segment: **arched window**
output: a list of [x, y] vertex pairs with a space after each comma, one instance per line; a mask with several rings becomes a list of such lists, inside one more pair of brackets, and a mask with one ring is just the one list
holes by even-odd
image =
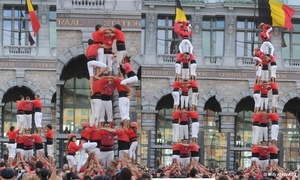
[[282, 120], [283, 144], [284, 152], [283, 163], [283, 167], [287, 168], [291, 170], [296, 170], [298, 164], [299, 166], [300, 162], [300, 136], [299, 131], [300, 133], [300, 127], [299, 123], [300, 119], [300, 98], [293, 98], [286, 103], [283, 110], [285, 112], [285, 116]]
[[[171, 94], [167, 94], [161, 98], [157, 104], [156, 110], [158, 110], [158, 112], [156, 120], [156, 144], [159, 145], [171, 145], [172, 143], [172, 116], [173, 102], [174, 102], [173, 98]], [[172, 160], [172, 149], [156, 149], [156, 166], [157, 166], [163, 163], [166, 164], [171, 164]]]
[[64, 69], [61, 76], [61, 80], [65, 80], [65, 84], [62, 88], [61, 98], [62, 108], [62, 121], [61, 132], [68, 128], [71, 132], [76, 133], [81, 133], [81, 126], [82, 122], [89, 122], [89, 118], [91, 113], [90, 110], [90, 96], [89, 77], [87, 69], [86, 57], [84, 55], [80, 55], [72, 60]]
[[[254, 109], [254, 101], [252, 97], [248, 96], [240, 100], [236, 107], [235, 112], [238, 113], [236, 117], [235, 124], [235, 146], [238, 147], [251, 147], [252, 141], [252, 116]], [[235, 154], [235, 167], [249, 167], [251, 164], [251, 151], [236, 151]]]
[[[221, 144], [225, 142], [226, 144], [226, 140], [224, 140], [224, 135], [220, 133], [220, 119], [219, 112], [221, 112], [221, 108], [219, 103], [216, 99], [214, 95], [213, 97], [209, 98], [205, 104], [204, 109], [206, 113], [203, 120], [204, 140], [205, 153], [204, 158], [204, 163], [206, 166], [213, 167], [225, 167], [226, 165], [226, 159], [224, 155], [221, 155], [225, 152], [221, 152], [219, 151], [223, 148], [220, 148]], [[226, 150], [225, 153], [226, 155]]]

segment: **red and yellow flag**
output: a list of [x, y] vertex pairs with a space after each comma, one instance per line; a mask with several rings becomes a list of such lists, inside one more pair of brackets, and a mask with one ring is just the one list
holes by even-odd
[[292, 19], [295, 13], [295, 10], [288, 6], [280, 2], [273, 0], [259, 0], [259, 12], [258, 23], [264, 22], [273, 26], [281, 27], [287, 29], [294, 30], [293, 24], [292, 23]]
[[34, 32], [34, 35], [35, 37], [37, 33], [41, 27], [37, 16], [36, 16], [33, 6], [31, 2], [31, 0], [26, 0], [27, 4], [28, 12], [29, 13], [32, 26], [32, 28]]
[[180, 21], [187, 21], [185, 14], [181, 5], [180, 0], [176, 0], [176, 4], [175, 9], [176, 7], [176, 13], [175, 22]]

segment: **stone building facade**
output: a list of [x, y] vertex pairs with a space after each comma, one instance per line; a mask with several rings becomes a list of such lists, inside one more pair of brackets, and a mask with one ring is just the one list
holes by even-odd
[[[195, 30], [191, 40], [196, 57], [197, 67], [197, 81], [199, 85], [199, 94], [198, 107], [200, 126], [199, 142], [201, 147], [201, 163], [213, 167], [226, 167], [230, 169], [249, 165], [251, 153], [249, 144], [251, 132], [251, 117], [253, 110], [254, 102], [252, 97], [255, 74], [253, 69], [254, 65], [252, 58], [253, 42], [255, 47], [260, 45], [257, 34], [260, 30], [253, 26], [257, 23], [253, 17], [256, 13], [254, 1], [226, 1], [210, 3], [212, 1], [182, 1], [183, 10]], [[167, 139], [171, 139], [171, 110], [174, 102], [171, 95], [175, 72], [176, 45], [180, 41], [172, 31], [175, 16], [174, 11], [174, 2], [158, 2], [154, 0], [145, 0], [142, 4], [142, 35], [143, 49], [141, 90], [142, 94], [142, 133], [144, 137], [151, 136], [151, 142], [146, 140], [141, 144], [142, 152], [152, 152], [146, 149], [150, 148], [154, 151], [143, 160], [150, 166], [156, 166], [160, 163], [170, 163], [171, 145]], [[273, 37], [272, 41], [277, 59], [277, 80], [279, 88], [279, 102], [278, 113], [280, 117], [280, 142], [279, 147], [281, 154], [280, 165], [290, 168], [295, 168], [300, 158], [287, 157], [289, 153], [299, 156], [299, 143], [293, 143], [299, 141], [300, 82], [299, 65], [300, 59], [296, 53], [292, 54], [291, 49], [298, 50], [293, 44], [292, 36], [296, 37], [300, 30], [296, 28], [293, 32], [274, 27], [273, 32]], [[293, 21], [296, 27], [300, 14], [296, 12], [300, 6], [293, 4], [296, 11]], [[269, 105], [271, 108], [271, 98], [269, 98]]]
[[[0, 38], [0, 71], [2, 77], [0, 81], [0, 116], [1, 126], [0, 130], [2, 139], [6, 137], [6, 133], [12, 125], [16, 127], [16, 109], [15, 102], [19, 99], [20, 95], [27, 96], [33, 99], [35, 94], [39, 94], [43, 103], [42, 114], [43, 112], [43, 119], [42, 124], [45, 125], [52, 122], [54, 118], [53, 113], [53, 101], [56, 90], [56, 78], [55, 80], [56, 69], [56, 0], [50, 0], [46, 2], [35, 1], [33, 5], [40, 23], [41, 27], [35, 38], [34, 38], [29, 15], [25, 11], [25, 0], [22, 5], [19, 1], [14, 1], [4, 0], [0, 2], [0, 17], [1, 21], [0, 26], [2, 32]], [[7, 154], [7, 149], [2, 142], [1, 147], [2, 154]], [[31, 44], [29, 37], [32, 37]]]

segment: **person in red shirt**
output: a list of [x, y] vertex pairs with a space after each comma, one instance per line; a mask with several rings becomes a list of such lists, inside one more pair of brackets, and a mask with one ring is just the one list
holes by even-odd
[[268, 130], [269, 118], [268, 113], [265, 112], [267, 111], [261, 111], [260, 120], [260, 126], [259, 124], [260, 132], [260, 140], [261, 142], [269, 140], [268, 139]]
[[270, 151], [267, 145], [266, 141], [262, 141], [261, 144], [261, 146], [259, 146], [259, 166], [260, 164], [261, 171], [265, 171], [266, 168], [269, 164], [269, 155]]
[[271, 130], [271, 138], [272, 144], [276, 145], [277, 144], [278, 136], [279, 129], [278, 122], [279, 118], [277, 113], [269, 113], [268, 116], [270, 119], [272, 123]]
[[82, 144], [77, 145], [76, 142], [76, 135], [74, 134], [69, 134], [68, 137], [67, 151], [67, 155], [66, 158], [68, 162], [69, 168], [71, 168], [71, 171], [75, 173], [76, 171], [76, 166], [77, 168], [76, 163], [75, 156], [76, 152], [82, 148]]
[[[89, 39], [88, 42], [88, 46], [86, 50], [86, 55], [85, 53], [88, 62], [87, 63], [88, 70], [90, 78], [90, 87], [92, 95], [93, 93], [93, 80], [94, 78], [98, 78], [99, 79], [101, 74], [102, 74], [109, 69], [108, 68], [107, 65], [102, 62], [97, 60], [97, 50], [102, 46], [98, 44], [94, 44], [93, 40], [91, 39]], [[94, 69], [96, 68], [101, 68], [101, 70], [100, 71], [96, 73], [95, 77], [94, 74]]]
[[262, 119], [263, 114], [258, 112], [259, 113], [253, 113], [252, 118], [253, 125], [252, 126], [252, 145], [256, 145], [258, 144], [258, 140], [260, 132], [260, 126], [259, 128], [261, 117]]
[[264, 54], [263, 52], [258, 49], [260, 48], [255, 48], [254, 52], [254, 56], [253, 59], [255, 62], [254, 70], [256, 71], [255, 83], [259, 83], [260, 81], [261, 74], [262, 72], [262, 66], [261, 68], [262, 61], [263, 57], [264, 59]]
[[187, 83], [189, 82], [185, 79], [181, 85], [180, 87], [182, 91], [181, 98], [181, 109], [185, 109], [183, 108], [187, 109], [188, 108], [189, 98], [188, 94], [190, 89], [191, 89], [191, 85]]
[[130, 58], [132, 57], [126, 55], [120, 63], [120, 69], [121, 71], [124, 70], [126, 75], [127, 75], [127, 78], [121, 81], [121, 85], [122, 85], [127, 89], [129, 98], [130, 98], [132, 94], [132, 89], [131, 91], [130, 85], [132, 85], [138, 82], [138, 79], [135, 72], [134, 73], [133, 68], [130, 62], [131, 61]]
[[23, 133], [23, 125], [21, 129], [20, 127], [22, 126], [20, 125], [24, 123], [24, 112], [23, 108], [24, 108], [23, 106], [25, 105], [24, 102], [25, 104], [24, 100], [24, 96], [20, 95], [20, 100], [16, 101], [17, 115], [16, 114], [17, 119], [17, 123], [16, 128], [19, 129], [20, 129], [20, 133]]
[[94, 150], [95, 155], [99, 160], [101, 156], [100, 155], [101, 138], [100, 129], [102, 127], [97, 127], [99, 128], [95, 128], [92, 132], [91, 131], [90, 142], [94, 142], [97, 143], [97, 147]]
[[30, 131], [32, 127], [32, 114], [33, 106], [31, 102], [30, 101], [30, 97], [28, 96], [27, 95], [23, 105], [25, 106], [23, 106], [24, 114], [24, 128]]
[[196, 58], [194, 54], [192, 52], [190, 55], [190, 68], [191, 76], [191, 80], [196, 81], [196, 68], [197, 70]]
[[181, 59], [182, 65], [182, 79], [184, 80], [188, 80], [189, 78], [189, 73], [190, 69], [189, 68], [190, 58], [190, 54], [188, 53], [184, 53], [182, 57], [182, 61]]
[[271, 67], [270, 70], [271, 78], [271, 82], [275, 82], [276, 78], [276, 74], [277, 68], [276, 59], [275, 55], [270, 55], [270, 63]]
[[111, 127], [113, 127], [113, 120], [112, 103], [112, 99], [114, 92], [115, 86], [116, 88], [116, 84], [114, 81], [115, 78], [113, 77], [108, 77], [104, 76], [106, 77], [101, 78], [101, 84], [102, 88], [101, 95], [101, 100], [100, 117], [100, 121], [101, 127], [102, 127], [105, 120], [105, 115], [106, 113], [107, 121], [111, 123]]
[[173, 143], [178, 142], [179, 136], [179, 123], [181, 112], [181, 111], [177, 109], [178, 110], [173, 111], [172, 116], [172, 128], [173, 134], [172, 132], [173, 136]]
[[[7, 146], [8, 148], [9, 153], [8, 156], [8, 163], [10, 167], [12, 164], [12, 162], [16, 155], [16, 140], [17, 136], [20, 131], [20, 129], [15, 130], [15, 128], [16, 127], [12, 126], [11, 125], [9, 133], [8, 131], [7, 133], [8, 139], [9, 141]], [[23, 125], [21, 122], [20, 124], [21, 128]]]
[[30, 133], [30, 129], [26, 129], [25, 132], [24, 136], [22, 136], [24, 143], [24, 159], [25, 161], [29, 161], [33, 155], [33, 148], [34, 140], [31, 134]]
[[180, 133], [180, 137], [181, 141], [183, 139], [187, 139], [189, 137], [188, 124], [189, 118], [190, 118], [186, 110], [187, 109], [182, 109], [181, 111], [182, 113], [180, 115], [180, 125], [179, 127], [180, 131], [179, 135]]
[[114, 58], [118, 55], [112, 51], [113, 41], [114, 43], [115, 38], [115, 34], [113, 33], [107, 33], [105, 34], [104, 35], [103, 42], [105, 46], [104, 51], [104, 59], [103, 63], [107, 64], [108, 68], [108, 76], [111, 76], [112, 74], [112, 65]]
[[273, 143], [271, 143], [268, 147], [270, 154], [270, 163], [272, 166], [275, 162], [275, 165], [278, 165], [278, 150], [277, 146]]
[[179, 98], [180, 94], [179, 95], [179, 90], [182, 84], [182, 81], [181, 83], [178, 79], [178, 81], [175, 81], [173, 84], [173, 90], [172, 95], [174, 102], [173, 107], [173, 111], [176, 111], [178, 108], [180, 102]]
[[191, 154], [191, 160], [192, 162], [196, 161], [199, 162], [199, 151], [200, 147], [199, 146], [196, 142], [191, 142], [189, 146]]
[[256, 162], [256, 164], [259, 164], [259, 156], [260, 146], [258, 145], [252, 145], [251, 149], [252, 155], [251, 160], [252, 162]]
[[93, 142], [87, 142], [90, 140], [91, 132], [95, 129], [95, 125], [94, 124], [91, 128], [89, 124], [90, 123], [84, 122], [82, 124], [82, 129], [80, 143], [82, 144], [82, 148], [80, 150], [80, 158], [77, 165], [77, 171], [79, 172], [81, 167], [82, 167], [83, 162], [85, 157], [86, 150], [89, 151], [91, 151], [97, 147], [97, 143]]
[[43, 139], [41, 135], [42, 134], [33, 134], [31, 135], [34, 140], [34, 146], [36, 153], [36, 155], [40, 155], [40, 153], [44, 154], [45, 153], [43, 145]]
[[17, 160], [22, 161], [20, 160], [24, 158], [22, 158], [20, 157], [24, 157], [24, 140], [22, 135], [23, 134], [19, 132], [17, 136], [16, 137], [16, 144], [17, 144], [16, 148]]
[[38, 94], [35, 95], [35, 100], [30, 101], [34, 107], [34, 117], [35, 125], [37, 129], [37, 133], [40, 134], [42, 129], [42, 106], [43, 104], [40, 98], [40, 95]]
[[274, 53], [274, 46], [271, 44], [270, 39], [272, 38], [272, 34], [268, 34], [272, 31], [272, 27], [269, 25], [262, 22], [260, 25], [261, 29], [262, 27], [262, 32], [260, 34], [261, 39], [262, 43], [261, 48], [260, 46], [260, 50], [266, 54], [269, 54], [269, 49], [270, 47], [271, 51], [270, 55], [273, 55]]
[[195, 80], [191, 77], [189, 82], [188, 82], [192, 90], [192, 110], [197, 111], [198, 99], [199, 95], [198, 90], [198, 84], [196, 80]]
[[98, 127], [98, 123], [100, 118], [101, 100], [102, 83], [101, 79], [94, 79], [93, 82], [93, 95], [92, 93], [90, 102], [91, 106], [91, 114], [89, 123], [93, 126], [95, 123], [96, 127]]
[[103, 48], [105, 47], [104, 42], [104, 36], [107, 32], [104, 30], [102, 25], [101, 24], [97, 24], [95, 27], [95, 32], [92, 33], [93, 40], [95, 44], [99, 45], [97, 50], [96, 53], [97, 51], [97, 56], [96, 56], [98, 61], [103, 62], [104, 60], [104, 50]]
[[181, 72], [181, 65], [182, 61], [183, 53], [179, 53], [179, 55], [178, 53], [176, 57], [175, 68], [175, 81], [179, 81], [180, 76]]
[[270, 82], [269, 85], [271, 87], [272, 91], [272, 111], [273, 113], [277, 113], [278, 104], [279, 98], [279, 91], [278, 84], [275, 82]]
[[258, 113], [259, 112], [260, 104], [261, 106], [260, 99], [260, 95], [261, 97], [260, 93], [262, 85], [259, 81], [258, 83], [255, 83], [253, 87], [254, 95], [253, 93], [254, 105], [255, 103], [254, 108], [254, 114]]
[[101, 138], [100, 155], [100, 159], [104, 166], [105, 167], [109, 166], [109, 164], [112, 160], [113, 162], [114, 154], [114, 149], [113, 151], [114, 145], [114, 137], [116, 134], [114, 133], [115, 129], [110, 128], [110, 124], [109, 122], [105, 122], [103, 127], [101, 128], [100, 132]]
[[271, 87], [266, 83], [268, 82], [263, 82], [263, 83], [261, 87], [261, 99], [260, 97], [261, 103], [260, 110], [267, 111], [268, 109], [268, 93], [270, 89], [271, 91]]
[[127, 97], [128, 93], [127, 87], [126, 89], [121, 83], [123, 81], [123, 77], [121, 72], [119, 70], [118, 75], [115, 79], [116, 87], [116, 88], [118, 92], [119, 96], [119, 101], [118, 105], [120, 113], [120, 116], [125, 127], [128, 127], [129, 122], [130, 118], [129, 115], [130, 105], [130, 101]]
[[178, 36], [180, 36], [182, 40], [179, 46], [179, 49], [180, 53], [184, 53], [186, 52], [193, 53], [193, 47], [190, 41], [189, 40], [189, 36], [190, 38], [193, 34], [192, 26], [186, 22], [185, 22], [178, 21], [174, 23], [174, 30], [176, 34], [177, 32]]
[[188, 141], [187, 139], [182, 139], [182, 143], [180, 145], [180, 161], [183, 169], [184, 168], [190, 163], [190, 151], [191, 151], [189, 146]]
[[129, 156], [132, 160], [132, 162], [135, 162], [136, 158], [136, 151], [138, 144], [138, 136], [137, 132], [138, 124], [135, 122], [131, 122], [130, 124], [130, 128], [128, 129], [124, 129], [125, 133], [129, 135], [129, 138], [131, 143], [129, 151]]
[[175, 142], [174, 144], [173, 142], [172, 149], [173, 150], [172, 157], [173, 161], [176, 160], [177, 160], [178, 163], [180, 160], [180, 150], [181, 146], [180, 143]]
[[268, 59], [270, 59], [266, 54], [262, 60], [262, 70], [261, 77], [261, 81], [268, 81], [269, 79], [268, 80], [269, 76], [269, 71], [268, 69], [270, 60]]
[[45, 132], [46, 143], [47, 155], [50, 162], [50, 163], [53, 162], [53, 135], [52, 126], [51, 124], [47, 124], [46, 127], [46, 134]]
[[199, 119], [198, 112], [198, 111], [192, 109], [192, 110], [187, 112], [188, 115], [192, 122], [191, 127], [192, 133], [191, 131], [192, 137], [192, 141], [193, 143], [197, 143], [198, 136], [199, 130], [199, 124], [200, 126], [199, 122], [198, 117]]

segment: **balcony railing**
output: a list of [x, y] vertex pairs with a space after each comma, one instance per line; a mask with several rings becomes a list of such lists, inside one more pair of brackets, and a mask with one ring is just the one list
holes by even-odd
[[158, 57], [158, 60], [159, 64], [174, 64], [176, 61], [176, 54], [163, 54], [165, 55], [160, 55], [156, 56]]
[[284, 67], [289, 68], [300, 68], [300, 59], [283, 59], [283, 63]]
[[[204, 3], [208, 0], [182, 0], [179, 2], [184, 3]], [[169, 3], [174, 2], [177, 0], [143, 0], [143, 2], [171, 2]]]
[[223, 57], [221, 56], [204, 56], [203, 61], [204, 64], [209, 66], [210, 65], [214, 65], [218, 66], [223, 64]]
[[98, 8], [103, 8], [105, 4], [105, 0], [72, 0], [72, 7], [75, 8], [87, 8], [87, 9], [91, 8], [95, 8], [100, 9]]
[[[184, 3], [241, 3], [254, 4], [254, 1], [252, 0], [182, 0], [179, 2]], [[168, 2], [172, 3], [170, 2], [175, 2], [175, 0], [143, 0], [143, 2]]]
[[36, 56], [37, 54], [37, 52], [36, 47], [28, 46], [4, 46], [3, 49], [4, 56]]
[[236, 60], [236, 65], [239, 67], [254, 67], [255, 61], [254, 62], [253, 57], [237, 57]]

